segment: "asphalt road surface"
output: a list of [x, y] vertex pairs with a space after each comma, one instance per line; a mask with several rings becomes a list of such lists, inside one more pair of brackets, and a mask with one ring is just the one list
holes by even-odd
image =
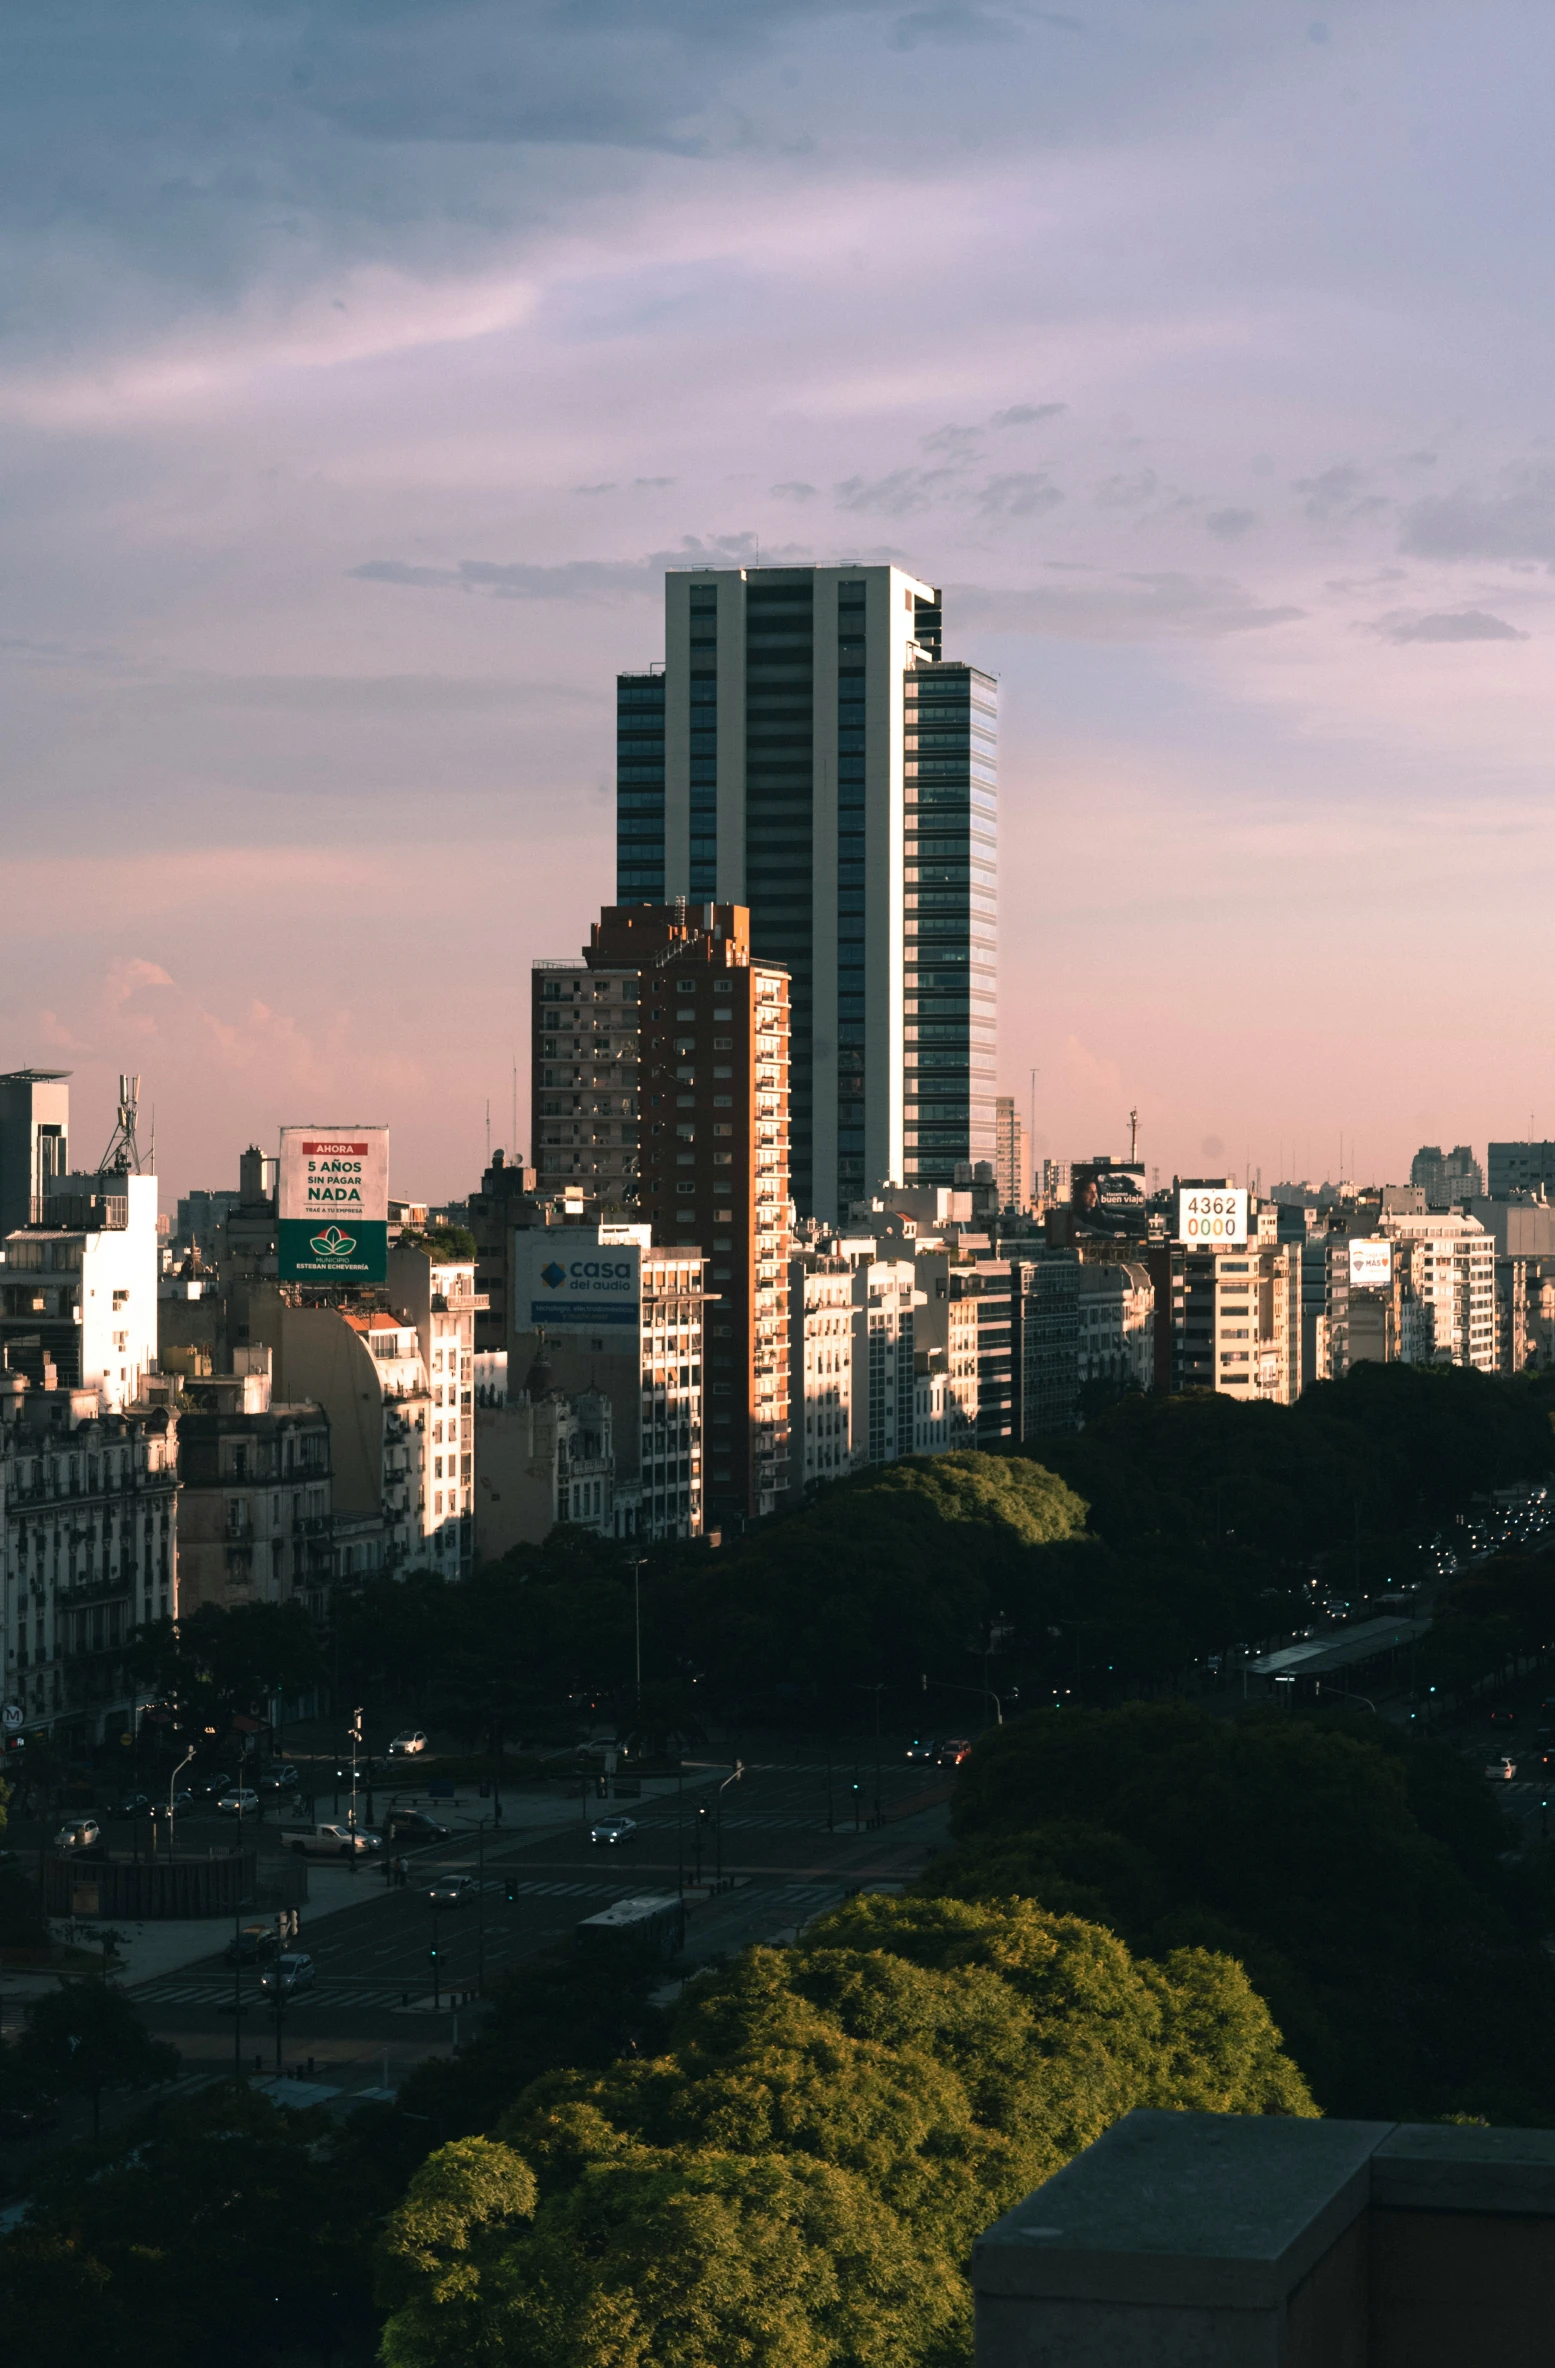
[[[296, 1947], [314, 1959], [317, 1980], [285, 2005], [279, 2059], [287, 2066], [313, 2059], [338, 2071], [353, 2058], [364, 2074], [383, 2055], [402, 2066], [451, 2044], [451, 2002], [477, 1990], [480, 1980], [553, 1945], [613, 1899], [644, 1891], [674, 1891], [683, 1876], [691, 1898], [687, 1949], [675, 1971], [750, 1941], [792, 1931], [857, 1885], [911, 1879], [944, 1838], [948, 1774], [894, 1761], [879, 1772], [880, 1825], [875, 1825], [876, 1778], [872, 1749], [864, 1762], [756, 1763], [718, 1796], [717, 1774], [674, 1795], [624, 1803], [579, 1799], [575, 1824], [487, 1832], [483, 1851], [472, 1833], [404, 1852], [410, 1881], [392, 1889], [372, 1861], [362, 1865], [355, 1902], [314, 1912], [304, 1905]], [[276, 2062], [275, 2019], [253, 1964], [235, 1974], [222, 1955], [225, 1925], [210, 1957], [132, 1987], [151, 2029], [181, 2046], [187, 2063]], [[636, 1838], [615, 1846], [590, 1843], [587, 1823], [608, 1808], [637, 1821]], [[433, 1876], [454, 1871], [478, 1879], [458, 1907], [433, 1912], [427, 1895]], [[440, 2012], [433, 2009], [433, 1941]], [[726, 1888], [712, 1890], [719, 1864]], [[234, 1991], [243, 2011], [234, 2025]]]

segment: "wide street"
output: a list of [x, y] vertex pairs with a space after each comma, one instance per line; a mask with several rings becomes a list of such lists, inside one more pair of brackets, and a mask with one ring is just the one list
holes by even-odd
[[[949, 1773], [904, 1765], [895, 1741], [878, 1777], [882, 1824], [872, 1826], [877, 1782], [872, 1744], [832, 1765], [815, 1756], [753, 1761], [731, 1785], [729, 1762], [686, 1769], [683, 1785], [641, 1800], [553, 1799], [550, 1825], [522, 1825], [524, 1796], [510, 1795], [509, 1823], [478, 1836], [474, 1821], [491, 1807], [469, 1794], [430, 1810], [457, 1830], [447, 1840], [404, 1851], [409, 1882], [391, 1888], [372, 1861], [355, 1873], [332, 1862], [309, 1861], [310, 1894], [293, 1944], [314, 1959], [318, 1979], [284, 2010], [280, 2062], [354, 2091], [382, 2084], [424, 2056], [449, 2049], [480, 1980], [565, 1938], [581, 1920], [623, 1895], [687, 1887], [690, 1914], [685, 1955], [666, 1976], [753, 1940], [787, 1934], [860, 1884], [901, 1882], [918, 1873], [945, 1836]], [[234, 2063], [272, 2073], [277, 2061], [276, 2023], [252, 1964], [235, 1973], [222, 1954], [231, 1927], [212, 1924], [210, 1953], [127, 1986], [153, 2031], [178, 2045], [190, 2073]], [[474, 1879], [460, 1906], [433, 1914], [427, 1895], [433, 1876], [456, 1872]], [[636, 1838], [616, 1847], [589, 1842], [588, 1823], [606, 1812], [636, 1819]], [[230, 1822], [190, 1818], [188, 1846], [231, 1840]], [[261, 1849], [278, 1848], [268, 1819]], [[712, 1889], [720, 1865], [726, 1888]]]

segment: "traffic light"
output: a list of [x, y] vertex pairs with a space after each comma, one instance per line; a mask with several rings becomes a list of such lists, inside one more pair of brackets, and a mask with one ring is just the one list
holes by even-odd
[[439, 1952], [438, 1945], [434, 1942], [429, 1948], [429, 1963], [433, 1965], [437, 1963]]
[[509, 1875], [506, 1879], [505, 1889], [507, 1902], [512, 1905], [516, 1902], [518, 1890], [518, 1880], [516, 1875]]

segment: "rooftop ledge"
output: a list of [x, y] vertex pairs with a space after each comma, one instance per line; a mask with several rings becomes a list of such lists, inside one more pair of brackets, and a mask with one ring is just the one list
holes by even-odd
[[1555, 2359], [1555, 2131], [1137, 2111], [986, 2231], [973, 2250], [979, 2368], [1289, 2368], [1526, 2368]]

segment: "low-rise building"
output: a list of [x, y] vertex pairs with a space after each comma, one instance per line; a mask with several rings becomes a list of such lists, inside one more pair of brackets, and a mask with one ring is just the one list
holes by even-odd
[[382, 1570], [394, 1576], [429, 1565], [427, 1518], [432, 1491], [430, 1453], [433, 1405], [413, 1321], [383, 1308], [367, 1313], [327, 1306], [293, 1307], [274, 1293], [251, 1301], [251, 1324], [273, 1356], [274, 1386], [284, 1403], [318, 1405], [329, 1417], [332, 1509], [335, 1515], [370, 1525], [363, 1537], [382, 1535]]
[[792, 1492], [799, 1501], [812, 1495], [821, 1484], [847, 1476], [854, 1462], [853, 1351], [853, 1262], [825, 1246], [790, 1258], [789, 1291]]
[[1015, 1389], [1015, 1435], [1025, 1442], [1078, 1427], [1080, 1258], [1073, 1249], [1040, 1249], [1011, 1258], [1012, 1375]]
[[498, 1406], [476, 1409], [475, 1548], [480, 1563], [494, 1562], [520, 1544], [541, 1542], [559, 1525], [582, 1527], [608, 1539], [618, 1535], [613, 1440], [614, 1408], [607, 1392], [587, 1389], [571, 1397], [555, 1386], [550, 1366], [538, 1359], [521, 1393]]
[[510, 1254], [512, 1281], [508, 1367], [509, 1377], [545, 1365], [564, 1398], [602, 1389], [611, 1401], [616, 1534], [667, 1539], [700, 1537], [704, 1518], [704, 1348], [708, 1261], [700, 1249], [655, 1246], [647, 1223], [547, 1225], [515, 1228]]
[[0, 1632], [4, 1653], [3, 1701], [15, 1710], [21, 1734], [52, 1734], [69, 1747], [90, 1747], [134, 1729], [141, 1699], [130, 1664], [130, 1648], [138, 1626], [176, 1615], [179, 1599], [176, 1446], [178, 1419], [166, 1406], [103, 1413], [96, 1389], [34, 1388], [23, 1371], [0, 1370]]
[[1076, 1311], [1077, 1381], [1082, 1390], [1088, 1383], [1109, 1385], [1119, 1390], [1147, 1389], [1152, 1385], [1154, 1360], [1154, 1288], [1147, 1266], [1141, 1261], [1085, 1261], [1079, 1268]]
[[236, 1372], [187, 1383], [185, 1393], [195, 1404], [178, 1419], [180, 1611], [188, 1613], [209, 1602], [226, 1609], [257, 1602], [276, 1604], [298, 1597], [317, 1618], [324, 1614], [334, 1571], [329, 1418], [318, 1404], [277, 1402], [271, 1395], [271, 1352], [265, 1347], [236, 1351]]

